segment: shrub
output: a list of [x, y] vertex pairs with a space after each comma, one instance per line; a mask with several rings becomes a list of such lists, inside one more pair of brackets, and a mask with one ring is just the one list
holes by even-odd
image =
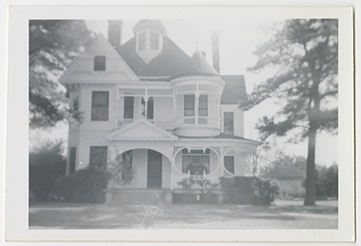
[[333, 197], [338, 198], [338, 166], [334, 164], [335, 165], [333, 165], [329, 167], [324, 167], [320, 166], [316, 167], [316, 197], [321, 200], [326, 199], [329, 197]]
[[29, 187], [30, 191], [34, 194], [36, 199], [41, 201], [48, 200], [54, 188], [54, 183], [56, 179], [64, 175], [65, 175], [66, 162], [65, 158], [61, 154], [61, 142], [57, 143], [48, 143], [39, 149], [34, 151], [29, 154]]
[[[206, 179], [197, 179], [190, 177], [192, 178], [185, 178], [179, 182], [178, 183], [186, 193], [184, 194], [176, 194], [175, 201], [177, 203], [192, 203], [196, 202], [196, 191], [200, 192], [199, 202], [204, 203], [217, 203], [218, 201], [218, 195], [216, 192], [218, 189], [218, 183], [212, 183], [210, 180]], [[194, 186], [198, 186], [199, 187], [195, 189]]]
[[55, 188], [53, 194], [54, 198], [58, 200], [70, 202], [80, 202], [97, 203], [101, 203], [105, 202], [105, 195], [104, 191], [107, 187], [108, 182], [110, 175], [108, 171], [104, 169], [97, 168], [91, 167], [86, 167], [88, 168], [82, 169], [71, 175], [58, 178], [55, 183]]
[[220, 177], [220, 189], [223, 195], [223, 203], [241, 204], [262, 205], [270, 205], [274, 200], [279, 193], [279, 187], [277, 181], [268, 179], [263, 179], [256, 177], [244, 177], [237, 176], [230, 178]]

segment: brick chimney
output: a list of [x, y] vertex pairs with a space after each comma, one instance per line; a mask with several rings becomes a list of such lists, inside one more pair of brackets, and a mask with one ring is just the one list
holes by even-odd
[[108, 20], [108, 40], [112, 45], [112, 46], [116, 48], [120, 46], [121, 44], [121, 34], [123, 22], [122, 20]]
[[212, 43], [213, 62], [213, 66], [215, 70], [219, 73], [220, 73], [220, 59], [219, 42], [220, 33], [218, 30], [214, 30], [211, 35]]

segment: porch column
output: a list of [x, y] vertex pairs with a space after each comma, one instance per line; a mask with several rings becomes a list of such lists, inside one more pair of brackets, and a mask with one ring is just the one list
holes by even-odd
[[144, 96], [143, 99], [144, 97], [144, 118], [147, 119], [147, 111], [148, 113], [147, 108], [148, 96]]
[[199, 101], [199, 97], [200, 95], [198, 91], [197, 92], [195, 95], [195, 115], [194, 113], [195, 117], [195, 125], [198, 126], [198, 115]]
[[221, 161], [220, 159], [221, 167], [221, 176], [224, 176], [224, 150], [223, 148], [225, 147], [221, 146], [220, 149], [220, 157]]

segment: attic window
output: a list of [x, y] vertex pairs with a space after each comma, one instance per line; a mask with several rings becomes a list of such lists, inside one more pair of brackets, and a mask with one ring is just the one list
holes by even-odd
[[139, 34], [139, 50], [145, 49], [145, 32], [143, 32]]
[[105, 71], [106, 65], [106, 57], [104, 56], [95, 56], [94, 59], [94, 71]]
[[158, 34], [154, 32], [151, 32], [150, 48], [156, 50], [158, 50], [158, 45], [159, 41], [158, 38]]

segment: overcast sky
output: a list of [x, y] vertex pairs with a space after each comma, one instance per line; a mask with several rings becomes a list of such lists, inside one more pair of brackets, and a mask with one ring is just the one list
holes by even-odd
[[[207, 60], [212, 64], [211, 33], [214, 30], [220, 30], [220, 73], [223, 75], [236, 74], [245, 76], [247, 92], [249, 93], [253, 90], [253, 85], [258, 83], [272, 75], [270, 71], [260, 74], [254, 74], [247, 71], [247, 68], [251, 66], [257, 61], [257, 57], [252, 54], [257, 46], [267, 40], [270, 28], [274, 22], [273, 20], [248, 20], [246, 21], [221, 19], [204, 21], [206, 20], [161, 20], [167, 30], [167, 35], [171, 39], [190, 56], [191, 56], [198, 46], [198, 51], [205, 51]], [[316, 163], [328, 166], [337, 161], [338, 153], [337, 136], [331, 136], [327, 134], [318, 134], [316, 142]], [[275, 113], [277, 107], [274, 103], [267, 102], [256, 107], [245, 113], [245, 137], [256, 140], [258, 139], [258, 134], [254, 127], [259, 118], [266, 115], [270, 116]], [[306, 157], [307, 151], [307, 141], [296, 145], [292, 144], [286, 144], [281, 139], [277, 142], [279, 149], [290, 155], [302, 155]], [[87, 20], [86, 22], [88, 29], [94, 32], [103, 34], [107, 38], [107, 20]], [[126, 19], [122, 29], [122, 43], [124, 43], [133, 37], [132, 27], [139, 21]], [[62, 129], [63, 134], [59, 134], [59, 136], [67, 136]]]

